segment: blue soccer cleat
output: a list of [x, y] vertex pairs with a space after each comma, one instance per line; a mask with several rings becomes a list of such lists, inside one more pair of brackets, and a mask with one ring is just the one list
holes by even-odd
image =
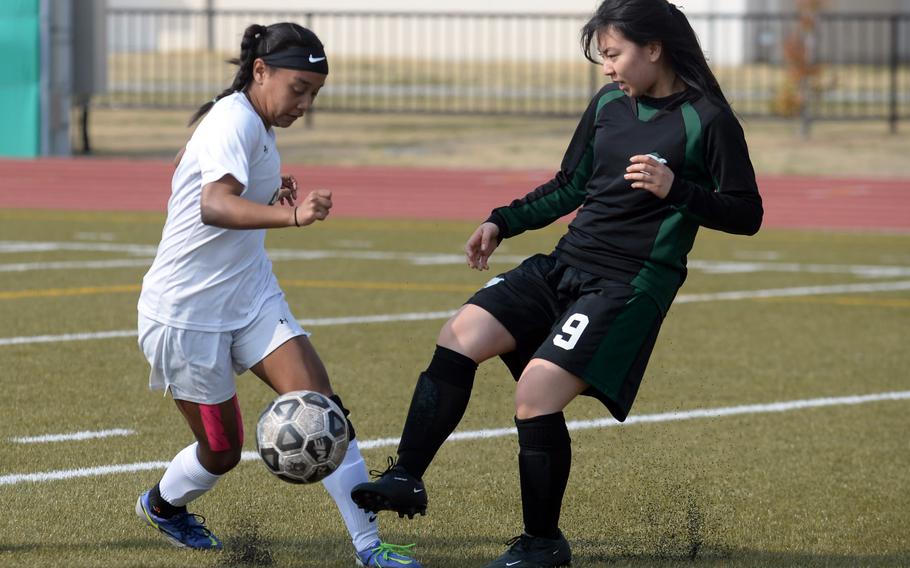
[[421, 564], [416, 560], [406, 555], [414, 545], [396, 545], [382, 542], [378, 540], [363, 550], [356, 552], [357, 564], [364, 567], [397, 568], [407, 567], [414, 568], [421, 568]]
[[172, 544], [177, 547], [204, 550], [222, 550], [222, 542], [212, 534], [210, 530], [204, 526], [205, 520], [202, 516], [186, 512], [180, 513], [170, 518], [158, 517], [153, 511], [149, 503], [149, 491], [145, 491], [138, 499], [136, 505], [136, 513], [139, 518], [156, 529]]

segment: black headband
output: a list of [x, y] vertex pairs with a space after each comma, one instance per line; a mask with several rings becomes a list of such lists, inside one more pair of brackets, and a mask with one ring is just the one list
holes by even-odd
[[315, 72], [325, 75], [329, 73], [327, 59], [325, 53], [321, 47], [301, 47], [295, 46], [260, 57], [266, 64], [276, 67]]

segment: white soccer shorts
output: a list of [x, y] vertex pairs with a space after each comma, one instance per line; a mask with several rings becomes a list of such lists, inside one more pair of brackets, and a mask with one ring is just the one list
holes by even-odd
[[236, 392], [235, 373], [239, 375], [263, 359], [284, 343], [296, 336], [309, 335], [294, 318], [283, 295], [275, 295], [266, 301], [257, 315], [246, 327], [237, 330], [221, 332], [211, 332], [188, 330], [167, 326], [139, 314], [139, 345], [150, 365], [149, 389], [170, 391], [173, 398], [203, 404], [217, 404], [232, 398]]

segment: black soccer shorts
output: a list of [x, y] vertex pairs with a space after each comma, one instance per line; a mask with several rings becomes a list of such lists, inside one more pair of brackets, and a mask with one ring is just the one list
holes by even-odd
[[608, 280], [564, 263], [552, 255], [538, 254], [527, 259], [519, 266], [492, 279], [467, 302], [487, 310], [512, 334], [518, 344], [516, 350], [501, 357], [517, 381], [530, 359], [539, 358], [552, 362], [587, 382], [591, 386], [584, 394], [596, 397], [604, 403], [618, 421], [625, 420], [636, 396], [664, 316], [656, 302], [645, 293], [627, 284]]

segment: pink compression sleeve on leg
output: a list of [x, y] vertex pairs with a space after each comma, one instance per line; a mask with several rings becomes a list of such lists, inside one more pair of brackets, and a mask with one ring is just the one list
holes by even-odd
[[[214, 452], [227, 451], [232, 448], [231, 441], [225, 429], [220, 404], [212, 405], [200, 404], [199, 408], [209, 447]], [[243, 437], [244, 436], [242, 422], [238, 400], [235, 394], [232, 400], [235, 411], [237, 428], [238, 446], [242, 445]]]

